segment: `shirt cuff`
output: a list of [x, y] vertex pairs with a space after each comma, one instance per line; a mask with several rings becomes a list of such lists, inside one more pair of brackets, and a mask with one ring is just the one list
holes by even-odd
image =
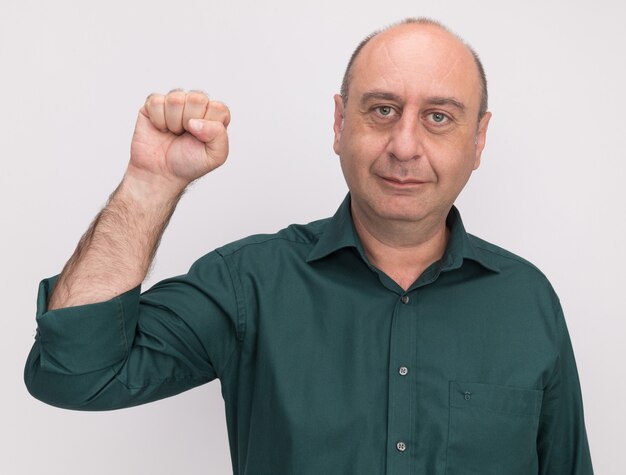
[[137, 323], [140, 291], [140, 285], [107, 301], [96, 303], [56, 309], [47, 311], [48, 298], [57, 282], [59, 275], [40, 281], [38, 293], [36, 319], [37, 323], [36, 339], [40, 341], [40, 362], [42, 370], [67, 374], [83, 374], [112, 366], [126, 358], [132, 345]]

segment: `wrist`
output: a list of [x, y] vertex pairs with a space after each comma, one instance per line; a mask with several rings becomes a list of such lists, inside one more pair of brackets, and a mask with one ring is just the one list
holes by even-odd
[[179, 200], [186, 188], [187, 184], [181, 180], [177, 179], [160, 176], [138, 169], [129, 165], [119, 186], [115, 193], [119, 194], [135, 203], [150, 207], [156, 206], [160, 207], [169, 204], [175, 204]]

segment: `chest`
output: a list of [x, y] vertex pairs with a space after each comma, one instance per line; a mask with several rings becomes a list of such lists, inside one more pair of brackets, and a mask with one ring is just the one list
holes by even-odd
[[[404, 454], [419, 447], [414, 459], [423, 473], [444, 473], [447, 453], [479, 454], [478, 459], [501, 456], [503, 461], [522, 460], [509, 457], [511, 446], [521, 447], [529, 453], [536, 438], [536, 424], [541, 395], [537, 390], [554, 363], [549, 342], [530, 302], [500, 300], [496, 294], [491, 300], [474, 298], [472, 292], [460, 294], [444, 286], [439, 289], [425, 287], [408, 293], [408, 301], [380, 286], [364, 289], [354, 285], [313, 287], [311, 282], [301, 288], [291, 281], [288, 291], [257, 298], [255, 315], [250, 315], [239, 372], [242, 392], [252, 405], [254, 427], [266, 434], [257, 438], [258, 454], [276, 453], [276, 443], [285, 449], [278, 451], [294, 465], [320, 450], [313, 467], [327, 466], [332, 474], [333, 451], [338, 451], [334, 463], [348, 463], [361, 471], [344, 473], [410, 473], [401, 468]], [[479, 428], [484, 437], [497, 434], [487, 450], [476, 444], [470, 452], [462, 448], [475, 439], [463, 437]], [[447, 442], [451, 438], [458, 447], [448, 452]], [[309, 473], [305, 465], [292, 473]], [[506, 473], [531, 473], [512, 469]], [[387, 466], [392, 459], [401, 465]]]

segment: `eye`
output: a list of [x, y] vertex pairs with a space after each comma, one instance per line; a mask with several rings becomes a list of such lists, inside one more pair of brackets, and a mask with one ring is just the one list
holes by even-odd
[[378, 106], [374, 108], [374, 110], [377, 114], [379, 116], [383, 118], [385, 118], [392, 117], [395, 113], [395, 111], [393, 107], [384, 105], [382, 106]]
[[428, 117], [430, 117], [431, 122], [438, 124], [443, 124], [450, 120], [448, 116], [446, 114], [439, 112], [433, 112], [428, 114]]

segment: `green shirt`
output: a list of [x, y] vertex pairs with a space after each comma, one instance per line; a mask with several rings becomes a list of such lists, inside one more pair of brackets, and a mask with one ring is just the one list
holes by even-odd
[[57, 277], [41, 281], [37, 312], [37, 337], [25, 367], [25, 382], [33, 396], [55, 406], [84, 410], [106, 410], [141, 404], [170, 396], [217, 378], [221, 381], [234, 474], [264, 475], [380, 475], [467, 475], [592, 474], [579, 382], [573, 352], [558, 298], [543, 273], [522, 258], [466, 233], [457, 209], [453, 206], [446, 221], [451, 234], [444, 256], [426, 269], [407, 291], [368, 261], [351, 219], [349, 193], [333, 218], [288, 227], [275, 234], [251, 236], [216, 249], [195, 262], [186, 275], [165, 279], [140, 295], [140, 286], [106, 302], [48, 311], [45, 304]]

